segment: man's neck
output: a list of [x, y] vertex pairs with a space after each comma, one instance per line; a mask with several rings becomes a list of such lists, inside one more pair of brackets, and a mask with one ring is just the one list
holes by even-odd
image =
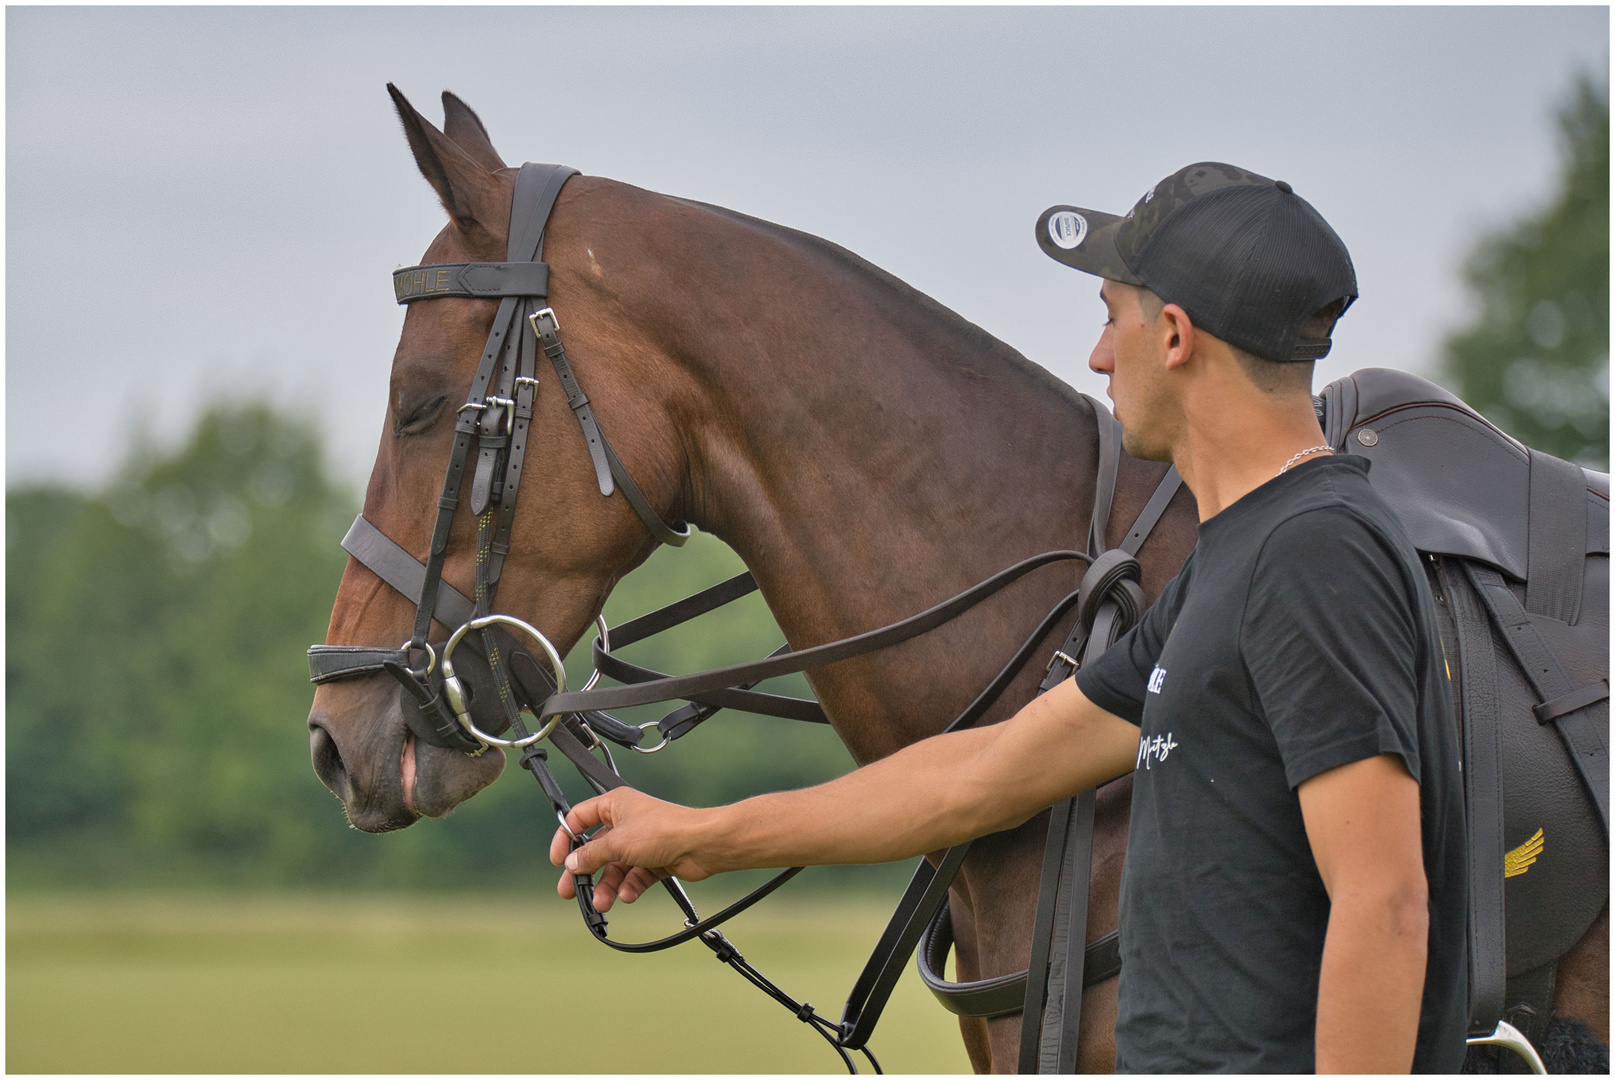
[[1288, 463], [1292, 467], [1317, 455], [1307, 455], [1292, 461], [1301, 452], [1321, 446], [1326, 442], [1309, 399], [1290, 396], [1277, 400], [1245, 393], [1213, 394], [1196, 402], [1185, 419], [1182, 434], [1173, 450], [1173, 462], [1197, 501], [1201, 522], [1206, 521], [1261, 485], [1275, 478]]

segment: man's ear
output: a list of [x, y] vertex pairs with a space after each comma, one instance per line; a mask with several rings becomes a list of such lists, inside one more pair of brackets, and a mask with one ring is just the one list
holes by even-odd
[[1187, 313], [1178, 304], [1165, 304], [1159, 317], [1157, 331], [1164, 338], [1165, 366], [1167, 370], [1176, 370], [1188, 363], [1194, 353], [1197, 331]]

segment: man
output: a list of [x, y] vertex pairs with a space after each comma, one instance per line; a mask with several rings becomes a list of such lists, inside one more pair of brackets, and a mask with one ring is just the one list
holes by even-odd
[[1122, 973], [1116, 1038], [1118, 1071], [1457, 1071], [1463, 1055], [1466, 1013], [1464, 839], [1455, 728], [1430, 596], [1418, 557], [1389, 509], [1368, 486], [1364, 459], [1329, 453], [1310, 402], [1313, 361], [1328, 352], [1333, 325], [1358, 292], [1349, 255], [1332, 228], [1287, 185], [1218, 163], [1196, 163], [1156, 185], [1125, 217], [1055, 206], [1038, 221], [1038, 242], [1052, 258], [1100, 277], [1108, 318], [1089, 365], [1106, 376], [1130, 454], [1174, 463], [1197, 499], [1201, 522], [1197, 550], [1137, 627], [1101, 658], [1000, 725], [934, 736], [819, 788], [773, 794], [714, 809], [677, 808], [624, 788], [579, 805], [568, 819], [572, 830], [608, 826], [571, 856], [559, 831], [550, 854], [575, 872], [601, 872], [596, 906], [633, 900], [664, 874], [693, 879], [740, 868], [896, 860], [1018, 825], [1058, 800], [1135, 769], [1131, 831], [1121, 898]]

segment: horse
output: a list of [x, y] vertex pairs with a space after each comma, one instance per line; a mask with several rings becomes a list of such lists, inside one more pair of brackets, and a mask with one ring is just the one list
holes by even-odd
[[[752, 573], [789, 644], [797, 649], [867, 631], [921, 610], [1032, 554], [1078, 546], [1088, 532], [1099, 458], [1097, 415], [1089, 399], [942, 305], [831, 242], [724, 209], [582, 174], [562, 188], [545, 239], [552, 307], [564, 323], [568, 350], [601, 427], [663, 521], [686, 521], [728, 543]], [[565, 652], [585, 634], [616, 584], [658, 545], [622, 498], [601, 498], [589, 454], [554, 375], [541, 373], [527, 455], [527, 469], [498, 606], [535, 625]], [[949, 624], [899, 645], [807, 672], [809, 684], [856, 763], [865, 764], [942, 730], [1077, 579], [1068, 564], [1035, 572]], [[392, 364], [385, 425], [364, 501], [364, 517], [418, 558], [426, 553], [458, 403], [464, 399], [498, 303], [470, 297], [410, 305]], [[314, 768], [359, 830], [384, 832], [445, 814], [501, 775], [503, 754], [472, 756], [415, 741], [404, 721], [395, 681], [380, 675], [321, 684], [308, 719]], [[446, 91], [441, 131], [389, 86], [416, 162], [450, 217], [421, 259], [422, 264], [503, 259], [515, 179], [472, 109]], [[979, 979], [1026, 967], [1048, 814], [975, 843], [950, 893], [958, 978]], [[329, 644], [388, 645], [409, 638], [414, 606], [356, 560], [347, 564], [326, 634]], [[1098, 792], [1088, 939], [1114, 930], [1132, 784], [1124, 777]], [[1555, 1010], [1583, 1017], [1607, 1042], [1607, 913], [1566, 961]], [[1182, 488], [1138, 554], [1146, 600], [1154, 600], [1194, 547], [1197, 519], [1192, 494]], [[1111, 1070], [1117, 979], [1084, 990], [1079, 1069]], [[1021, 1018], [961, 1018], [962, 1037], [977, 1072], [1015, 1070]], [[1160, 482], [1166, 465], [1122, 456], [1106, 540], [1116, 543]], [[450, 535], [442, 580], [470, 592], [476, 523], [460, 513]], [[1005, 720], [1033, 696], [1041, 671], [1025, 670], [981, 722]], [[1043, 654], [1063, 641], [1068, 625], [1050, 630]]]

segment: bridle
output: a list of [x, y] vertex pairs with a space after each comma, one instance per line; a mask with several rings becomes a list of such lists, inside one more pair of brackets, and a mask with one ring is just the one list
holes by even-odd
[[[465, 403], [457, 410], [455, 433], [425, 566], [360, 516], [342, 543], [352, 556], [418, 604], [412, 637], [399, 649], [321, 645], [310, 649], [311, 678], [317, 683], [385, 670], [399, 681], [405, 696], [403, 714], [414, 736], [429, 744], [479, 755], [491, 745], [509, 745], [497, 735], [516, 722], [521, 703], [510, 684], [513, 678], [528, 703], [543, 699], [564, 676], [554, 646], [525, 623], [491, 611], [510, 541], [538, 386], [536, 354], [540, 346], [550, 361], [583, 432], [603, 497], [619, 489], [655, 538], [679, 546], [689, 537], [688, 527], [675, 529], [662, 521], [603, 436], [568, 361], [554, 311], [541, 303], [548, 295], [548, 266], [541, 259], [545, 227], [563, 185], [578, 172], [566, 166], [526, 164], [518, 171], [504, 262], [445, 264], [405, 268], [393, 274], [395, 295], [400, 305], [444, 297], [498, 298], [499, 306]], [[469, 507], [478, 524], [474, 601], [442, 582], [442, 568], [473, 441], [478, 451], [470, 482]], [[451, 654], [470, 630], [479, 631], [474, 645], [487, 672], [472, 685], [498, 693], [499, 710], [470, 709], [477, 695], [455, 671]], [[541, 644], [548, 665], [539, 664], [497, 625], [511, 625]], [[455, 628], [440, 658], [428, 638], [434, 620]], [[513, 740], [518, 747], [537, 742], [547, 731]], [[502, 653], [510, 658], [508, 672], [501, 666]]]
[[[1102, 406], [1088, 398], [1100, 427], [1100, 468], [1086, 552], [1054, 551], [1033, 556], [912, 617], [856, 636], [793, 652], [787, 645], [762, 660], [677, 677], [622, 661], [613, 652], [756, 591], [749, 572], [611, 629], [601, 619], [593, 653], [596, 672], [583, 689], [568, 692], [559, 652], [539, 630], [516, 617], [492, 611], [511, 536], [539, 382], [537, 352], [542, 349], [583, 432], [602, 497], [620, 492], [655, 540], [677, 546], [688, 540], [689, 525], [667, 525], [629, 474], [605, 437], [571, 368], [548, 297], [549, 268], [541, 259], [545, 228], [561, 189], [578, 170], [528, 162], [517, 173], [505, 262], [422, 265], [394, 272], [395, 297], [401, 305], [451, 296], [500, 300], [467, 400], [457, 411], [454, 439], [425, 563], [359, 516], [341, 543], [348, 554], [418, 606], [410, 640], [398, 647], [312, 645], [307, 655], [315, 684], [385, 672], [399, 682], [403, 716], [415, 738], [476, 757], [492, 746], [521, 750], [520, 764], [534, 775], [576, 848], [586, 840], [565, 825], [570, 805], [548, 765], [546, 740], [568, 759], [597, 793], [622, 785], [606, 742], [652, 754], [725, 708], [826, 724], [818, 702], [755, 691], [757, 682], [885, 648], [938, 627], [1037, 569], [1068, 560], [1087, 564], [1080, 586], [1054, 606], [989, 684], [946, 730], [970, 726], [984, 715], [1074, 607], [1079, 618], [1050, 660], [1039, 693], [1057, 685], [1136, 622], [1145, 608], [1136, 554], [1181, 483], [1170, 469], [1118, 549], [1107, 549], [1105, 537], [1120, 456], [1121, 428]], [[854, 1074], [853, 1051], [881, 1070], [866, 1044], [909, 954], [924, 937], [921, 974], [951, 1011], [990, 1017], [1027, 1008], [1026, 1016], [1045, 1016], [1044, 1000], [1058, 1003], [1059, 1024], [1023, 1025], [1022, 1071], [1038, 1071], [1039, 1030], [1049, 1063], [1073, 1064], [1082, 986], [1119, 970], [1113, 935], [1083, 948], [1088, 868], [1082, 845], [1091, 843], [1093, 792], [1055, 807], [1039, 905], [1031, 980], [1025, 972], [964, 984], [949, 983], [940, 975], [951, 938], [945, 899], [970, 845], [951, 848], [935, 867], [923, 860], [850, 995], [839, 1024], [792, 998], [752, 967], [718, 928], [801, 872], [791, 867], [718, 913], [702, 919], [676, 878], [662, 882], [686, 918], [683, 930], [658, 940], [629, 944], [608, 938], [606, 917], [593, 909], [593, 878], [574, 874], [579, 910], [593, 935], [620, 952], [653, 952], [698, 938], [723, 961], [823, 1035]], [[474, 442], [468, 505], [477, 522], [474, 598], [442, 581], [442, 569]], [[677, 700], [688, 702], [652, 724], [629, 725], [602, 710]], [[1074, 966], [1050, 947], [1074, 939]], [[438, 646], [429, 639], [434, 621], [452, 630]], [[1077, 973], [1076, 992], [1064, 993], [1066, 971]], [[602, 673], [624, 685], [594, 690]], [[521, 717], [525, 709], [540, 726], [530, 733]], [[660, 741], [642, 746], [651, 727]], [[537, 657], [521, 639], [538, 644]]]

